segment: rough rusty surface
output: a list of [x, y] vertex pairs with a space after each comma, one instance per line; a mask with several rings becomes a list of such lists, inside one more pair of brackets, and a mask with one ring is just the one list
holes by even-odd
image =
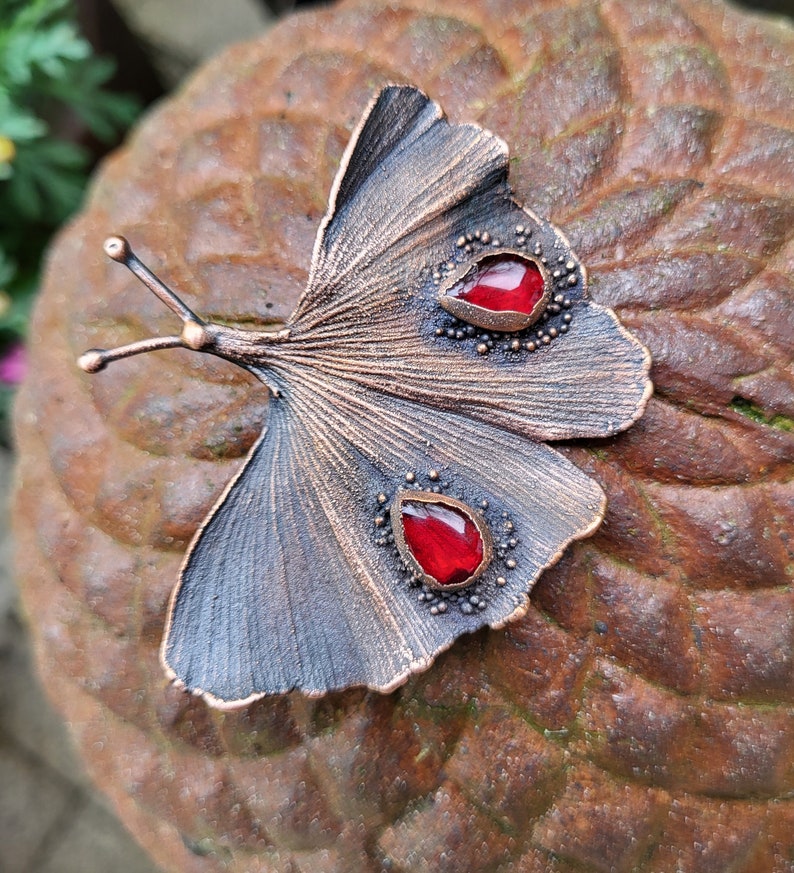
[[[784, 873], [794, 866], [794, 595], [791, 583], [794, 380], [791, 373], [794, 152], [794, 35], [782, 26], [746, 16], [716, 2], [442, 2], [353, 2], [287, 20], [266, 39], [235, 47], [207, 66], [182, 92], [156, 110], [98, 176], [88, 207], [57, 243], [32, 331], [31, 370], [17, 409], [20, 461], [16, 513], [20, 575], [46, 684], [72, 727], [91, 770], [136, 835], [166, 869], [177, 871], [338, 871], [670, 871]], [[355, 691], [324, 699], [276, 698], [224, 715], [166, 686], [156, 659], [165, 606], [186, 542], [267, 418], [266, 395], [240, 369], [176, 350], [132, 360], [91, 378], [73, 364], [82, 349], [173, 332], [173, 316], [100, 252], [105, 234], [123, 231], [202, 314], [243, 322], [284, 319], [300, 294], [331, 180], [352, 126], [377, 86], [394, 80], [415, 83], [441, 102], [454, 120], [478, 120], [507, 140], [514, 156], [512, 180], [516, 195], [563, 227], [590, 271], [594, 299], [613, 306], [652, 351], [657, 392], [642, 422], [620, 438], [565, 449], [607, 490], [610, 510], [598, 534], [575, 547], [536, 587], [531, 614], [514, 626], [461, 640], [427, 672], [386, 698]]]

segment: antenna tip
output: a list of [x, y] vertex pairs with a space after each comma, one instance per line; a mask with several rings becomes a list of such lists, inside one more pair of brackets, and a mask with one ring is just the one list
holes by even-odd
[[90, 349], [80, 356], [77, 362], [79, 367], [86, 372], [91, 373], [95, 373], [104, 369], [107, 363], [106, 356], [106, 351], [101, 349]]
[[107, 256], [118, 262], [123, 263], [128, 259], [132, 252], [131, 248], [127, 240], [121, 236], [111, 236], [105, 240], [103, 247]]

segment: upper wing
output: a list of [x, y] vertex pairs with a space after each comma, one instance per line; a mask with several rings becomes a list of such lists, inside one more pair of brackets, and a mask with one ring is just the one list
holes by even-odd
[[439, 106], [413, 87], [388, 86], [380, 92], [347, 146], [330, 195], [328, 210], [317, 236], [308, 285], [290, 321], [307, 327], [325, 319], [324, 306], [336, 311], [365, 292], [377, 290], [369, 284], [373, 265], [389, 260], [391, 246], [399, 253], [403, 241], [435, 219], [444, 219], [462, 199], [488, 197], [500, 187], [507, 196], [507, 147], [498, 137], [473, 125], [449, 126]]
[[[619, 324], [613, 313], [587, 300], [585, 272], [564, 236], [555, 227], [513, 201], [507, 181], [507, 149], [502, 140], [474, 125], [450, 125], [437, 105], [412, 87], [384, 88], [350, 142], [333, 189], [329, 210], [318, 235], [308, 287], [290, 322], [291, 336], [283, 355], [377, 391], [460, 412], [542, 440], [611, 435], [639, 418], [650, 391], [648, 352]], [[561, 299], [545, 320], [524, 331], [507, 335], [469, 330], [440, 307], [437, 295], [446, 278], [494, 251], [527, 254], [546, 263], [553, 294]]]
[[[532, 583], [572, 539], [587, 535], [601, 520], [605, 501], [598, 485], [553, 450], [451, 413], [441, 413], [397, 399], [373, 404], [370, 392], [306, 371], [295, 372], [283, 399], [272, 401], [269, 427], [193, 542], [172, 600], [162, 654], [167, 670], [191, 691], [203, 694], [215, 705], [240, 705], [262, 695], [298, 689], [312, 695], [359, 684], [386, 692], [426, 666], [459, 635], [487, 625], [498, 626], [525, 611]], [[475, 588], [482, 606], [461, 608], [475, 589], [448, 598], [446, 612], [433, 614], [377, 520], [400, 489], [432, 484], [428, 471], [438, 470], [438, 487], [476, 508], [481, 506], [497, 546], [497, 556]]]

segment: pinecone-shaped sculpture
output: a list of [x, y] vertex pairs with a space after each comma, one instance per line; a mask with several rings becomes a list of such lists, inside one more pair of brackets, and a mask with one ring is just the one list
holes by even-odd
[[[784, 873], [794, 867], [794, 600], [792, 586], [792, 262], [794, 258], [794, 34], [782, 25], [745, 16], [717, 2], [542, 2], [353, 2], [286, 20], [264, 39], [232, 48], [202, 70], [182, 92], [156, 110], [100, 172], [86, 209], [56, 244], [31, 333], [31, 370], [16, 409], [20, 460], [15, 510], [19, 574], [45, 684], [70, 723], [92, 774], [133, 832], [165, 869], [187, 873], [442, 871], [610, 871]], [[477, 121], [507, 140], [512, 156], [511, 183], [516, 196], [563, 229], [589, 271], [593, 298], [613, 308], [653, 354], [656, 393], [640, 423], [621, 437], [561, 449], [602, 484], [610, 501], [604, 525], [540, 579], [529, 615], [505, 629], [463, 638], [430, 669], [388, 696], [354, 690], [314, 700], [297, 695], [266, 698], [239, 712], [220, 712], [166, 684], [157, 658], [166, 606], [187, 542], [267, 420], [267, 393], [242, 371], [222, 361], [172, 350], [137, 358], [90, 378], [74, 365], [83, 349], [173, 332], [173, 317], [101, 252], [105, 235], [122, 232], [206, 316], [259, 324], [287, 318], [304, 287], [314, 239], [343, 148], [372, 93], [388, 81], [415, 83], [443, 106], [453, 121]]]

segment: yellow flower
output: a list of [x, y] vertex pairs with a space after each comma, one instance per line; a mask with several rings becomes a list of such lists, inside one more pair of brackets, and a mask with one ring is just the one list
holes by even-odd
[[15, 157], [16, 151], [14, 142], [6, 136], [0, 135], [0, 163], [11, 163]]

